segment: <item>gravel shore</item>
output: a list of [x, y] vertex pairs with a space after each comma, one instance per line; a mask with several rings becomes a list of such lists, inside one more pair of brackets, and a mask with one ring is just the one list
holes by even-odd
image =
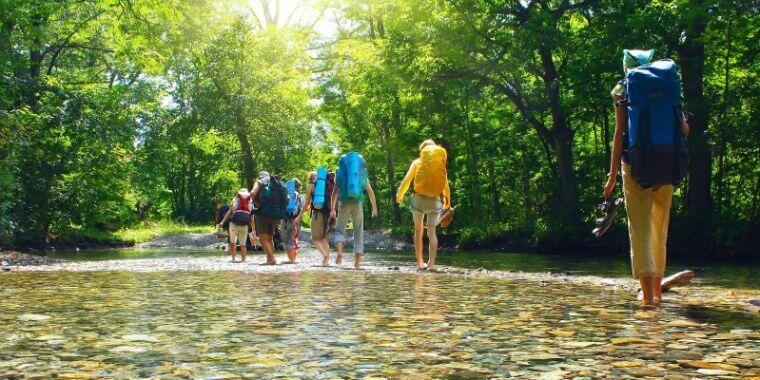
[[8, 268], [12, 266], [36, 265], [41, 264], [59, 263], [62, 260], [43, 256], [29, 254], [13, 251], [2, 251], [0, 254], [0, 268]]

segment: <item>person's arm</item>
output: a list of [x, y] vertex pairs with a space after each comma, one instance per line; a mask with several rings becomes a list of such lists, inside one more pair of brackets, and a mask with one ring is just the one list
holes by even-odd
[[682, 130], [683, 136], [688, 137], [690, 133], [690, 126], [688, 122], [687, 115], [685, 111], [683, 111], [682, 114]]
[[337, 186], [336, 185], [332, 193], [330, 204], [331, 204], [330, 211], [330, 218], [335, 218], [337, 215], [337, 211], [336, 209], [338, 197], [339, 197], [340, 190], [341, 189]]
[[366, 185], [366, 189], [372, 208], [372, 218], [376, 218], [378, 214], [377, 204], [375, 194], [368, 179], [367, 180]]
[[[250, 220], [249, 224], [250, 230], [250, 236], [253, 240], [256, 237], [257, 233], [256, 234], [255, 221], [255, 217], [252, 211], [250, 214]], [[253, 196], [251, 196], [251, 198], [249, 206], [249, 210], [253, 210]]]
[[254, 184], [253, 188], [250, 193], [251, 199], [254, 200], [260, 190], [260, 186], [261, 188], [259, 181], [256, 181]]
[[626, 105], [618, 102], [624, 98], [616, 95], [614, 98], [615, 100], [615, 130], [613, 138], [613, 144], [612, 155], [610, 163], [610, 169], [603, 193], [603, 198], [608, 199], [611, 195], [617, 180], [617, 174], [620, 168], [621, 160], [623, 152], [623, 135], [627, 129], [627, 109]]
[[443, 197], [443, 209], [446, 210], [450, 208], [451, 206], [451, 201], [450, 188], [447, 176], [446, 178], [445, 187], [444, 186]]
[[418, 165], [418, 160], [414, 160], [411, 165], [398, 190], [396, 196], [396, 204], [402, 204], [403, 200], [405, 194], [408, 190], [416, 174]]

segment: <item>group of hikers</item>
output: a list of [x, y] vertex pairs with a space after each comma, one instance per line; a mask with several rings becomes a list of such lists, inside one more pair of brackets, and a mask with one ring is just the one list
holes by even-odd
[[[681, 104], [681, 83], [677, 67], [673, 61], [666, 59], [653, 61], [653, 50], [623, 50], [623, 65], [625, 76], [611, 91], [615, 106], [615, 128], [609, 173], [603, 192], [604, 203], [599, 207], [606, 215], [598, 219], [594, 234], [600, 237], [613, 222], [619, 207], [624, 203], [627, 211], [632, 273], [640, 282], [644, 308], [658, 307], [662, 300], [661, 281], [665, 273], [666, 253], [670, 209], [675, 185], [685, 176], [687, 159], [684, 139], [689, 134], [689, 125]], [[282, 221], [280, 232], [290, 261], [296, 261], [299, 220], [308, 212], [311, 216], [312, 243], [322, 255], [324, 265], [329, 265], [329, 249], [328, 236], [331, 224], [335, 221], [336, 264], [341, 264], [348, 219], [353, 221], [355, 267], [359, 269], [364, 248], [363, 223], [363, 200], [369, 197], [373, 217], [377, 217], [377, 202], [368, 178], [364, 159], [355, 151], [340, 157], [337, 173], [322, 167], [309, 174], [305, 197], [300, 195], [301, 183], [295, 178], [283, 185], [278, 178], [262, 171], [252, 190], [241, 189], [233, 199], [222, 223], [231, 220], [229, 231], [231, 256], [235, 261], [235, 242], [240, 242], [242, 261], [246, 260], [247, 225], [251, 228], [250, 237], [260, 243], [267, 256], [267, 264], [275, 264], [273, 236], [278, 219]], [[436, 230], [441, 215], [452, 206], [446, 169], [447, 151], [432, 140], [425, 140], [419, 145], [420, 157], [413, 161], [396, 194], [396, 201], [399, 205], [413, 182], [414, 194], [410, 203], [414, 225], [414, 245], [418, 269], [434, 270], [438, 244]], [[618, 170], [622, 167], [624, 199], [614, 198]], [[429, 259], [426, 265], [423, 261], [423, 233], [425, 228], [429, 241]], [[255, 203], [257, 212], [252, 215]]]
[[[266, 264], [276, 265], [274, 237], [277, 224], [289, 262], [295, 262], [298, 251], [298, 239], [301, 218], [309, 212], [312, 245], [321, 253], [323, 265], [330, 265], [329, 233], [333, 229], [337, 255], [334, 262], [338, 265], [342, 264], [343, 252], [349, 219], [353, 225], [354, 268], [361, 268], [361, 256], [364, 252], [364, 201], [367, 197], [371, 205], [373, 219], [378, 215], [377, 200], [369, 180], [365, 159], [358, 152], [349, 152], [339, 159], [337, 171], [333, 172], [322, 166], [309, 173], [305, 196], [301, 194], [301, 183], [296, 177], [284, 183], [277, 177], [265, 171], [261, 171], [252, 189], [241, 188], [225, 208], [217, 226], [227, 228], [232, 261], [236, 261], [236, 244], [240, 246], [242, 262], [247, 260], [247, 239], [260, 244], [267, 257]], [[413, 181], [415, 193], [410, 204], [415, 227], [415, 246], [418, 268], [434, 270], [438, 245], [436, 231], [440, 215], [450, 208], [450, 192], [446, 170], [447, 151], [432, 140], [424, 140], [420, 146], [420, 158], [413, 162], [397, 193], [397, 202], [402, 204], [404, 195]], [[427, 265], [423, 263], [422, 244], [424, 222], [429, 240], [429, 259]]]

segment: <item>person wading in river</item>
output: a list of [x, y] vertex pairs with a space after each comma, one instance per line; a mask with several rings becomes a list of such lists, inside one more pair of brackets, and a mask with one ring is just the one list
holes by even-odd
[[615, 189], [617, 173], [622, 163], [622, 174], [631, 250], [632, 274], [639, 279], [643, 295], [643, 307], [648, 308], [660, 305], [662, 298], [661, 280], [665, 273], [666, 249], [670, 211], [674, 186], [685, 174], [687, 160], [684, 147], [684, 138], [690, 131], [680, 103], [680, 80], [676, 65], [671, 60], [662, 60], [650, 63], [654, 51], [623, 50], [626, 77], [611, 90], [615, 103], [615, 129], [610, 169], [603, 193], [604, 199], [609, 199]]
[[450, 208], [450, 191], [446, 170], [447, 154], [444, 148], [437, 145], [434, 141], [429, 139], [424, 141], [420, 144], [420, 157], [413, 161], [396, 194], [396, 202], [400, 205], [413, 180], [414, 184], [414, 193], [410, 207], [413, 217], [414, 229], [414, 244], [418, 269], [422, 270], [426, 268], [423, 263], [423, 222], [425, 222], [429, 244], [429, 259], [427, 265], [427, 270], [434, 270], [438, 244], [436, 229], [441, 211]]
[[[368, 179], [364, 158], [356, 152], [351, 152], [340, 157], [338, 171], [336, 175], [336, 187], [332, 195], [330, 217], [335, 219], [337, 213], [336, 243], [337, 253], [336, 264], [340, 265], [342, 261], [343, 246], [346, 240], [346, 228], [350, 217], [353, 223], [353, 245], [355, 256], [354, 268], [359, 269], [361, 265], [361, 256], [364, 250], [363, 217], [363, 204], [365, 190], [370, 200], [373, 218], [377, 217], [377, 207], [375, 195]], [[340, 206], [337, 205], [340, 199]]]
[[283, 245], [290, 263], [295, 263], [298, 250], [298, 237], [300, 230], [301, 211], [304, 203], [304, 197], [300, 194], [301, 186], [301, 182], [295, 178], [288, 181], [286, 185], [288, 195], [286, 211], [287, 215], [282, 221], [280, 227], [280, 234], [283, 241]]
[[317, 250], [322, 254], [323, 259], [322, 264], [326, 266], [329, 265], [329, 246], [328, 235], [330, 223], [331, 200], [335, 185], [335, 173], [327, 171], [324, 167], [320, 167], [317, 172], [310, 172], [307, 185], [305, 203], [301, 213], [301, 217], [305, 213], [311, 211], [311, 225], [312, 243]]
[[277, 228], [278, 221], [286, 217], [287, 190], [278, 177], [272, 176], [266, 171], [259, 172], [259, 178], [254, 185], [251, 195], [257, 204], [255, 221], [254, 225], [260, 239], [261, 245], [267, 256], [266, 264], [273, 265], [277, 264], [274, 255], [274, 235]]
[[236, 244], [239, 244], [241, 248], [241, 261], [246, 263], [247, 257], [247, 247], [246, 247], [248, 232], [248, 226], [251, 225], [251, 239], [255, 241], [256, 235], [256, 230], [254, 226], [252, 213], [253, 209], [252, 197], [247, 188], [241, 188], [236, 195], [230, 202], [230, 206], [221, 221], [217, 224], [217, 228], [227, 225], [227, 221], [230, 221], [228, 229], [228, 240], [232, 263], [235, 262], [236, 254]]

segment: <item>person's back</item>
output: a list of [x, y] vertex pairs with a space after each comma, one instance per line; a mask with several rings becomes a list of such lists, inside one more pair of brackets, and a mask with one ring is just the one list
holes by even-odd
[[236, 244], [240, 245], [242, 261], [245, 262], [247, 258], [247, 252], [248, 228], [252, 223], [252, 219], [253, 203], [251, 195], [246, 188], [241, 188], [231, 201], [222, 219], [217, 225], [219, 227], [226, 225], [228, 226], [228, 239], [231, 256], [234, 263], [236, 252]]
[[[335, 238], [338, 254], [336, 260], [337, 265], [341, 263], [343, 246], [346, 240], [345, 234], [349, 218], [353, 221], [353, 234], [354, 238], [353, 245], [355, 257], [355, 267], [359, 269], [364, 248], [363, 223], [363, 203], [365, 190], [372, 206], [372, 217], [377, 217], [377, 206], [374, 192], [369, 182], [364, 159], [356, 152], [349, 152], [340, 158], [338, 171], [336, 175], [336, 186], [332, 196], [330, 216], [337, 219]], [[340, 205], [337, 204], [340, 199]]]
[[447, 155], [446, 151], [432, 140], [425, 140], [420, 145], [420, 157], [413, 161], [396, 194], [396, 202], [401, 205], [405, 194], [414, 181], [414, 192], [409, 209], [412, 211], [415, 230], [414, 241], [418, 269], [425, 269], [423, 262], [423, 223], [426, 228], [429, 242], [429, 260], [426, 268], [430, 270], [435, 269], [435, 260], [437, 253], [438, 244], [436, 228], [442, 211], [450, 208], [450, 192], [446, 169]]
[[335, 173], [331, 172], [328, 173], [326, 168], [321, 167], [315, 172], [310, 172], [308, 176], [308, 182], [306, 190], [306, 195], [301, 215], [310, 211], [311, 221], [311, 232], [312, 244], [323, 256], [323, 265], [329, 265], [329, 247], [328, 236], [330, 220], [331, 202], [332, 195], [335, 185]]
[[657, 306], [661, 301], [661, 280], [665, 273], [666, 249], [670, 211], [675, 183], [682, 177], [686, 161], [683, 148], [683, 137], [688, 134], [688, 126], [680, 106], [680, 82], [675, 64], [668, 60], [651, 63], [653, 51], [623, 50], [626, 78], [615, 86], [611, 94], [615, 101], [615, 113], [616, 125], [608, 180], [603, 193], [605, 200], [611, 197], [616, 184], [617, 173], [622, 163], [622, 174], [631, 248], [631, 259], [633, 276], [640, 280], [644, 298], [644, 307]]
[[266, 171], [259, 172], [259, 179], [257, 180], [251, 193], [257, 204], [255, 223], [256, 232], [259, 237], [262, 248], [266, 253], [267, 257], [267, 264], [275, 265], [276, 261], [274, 255], [274, 236], [277, 229], [278, 222], [286, 216], [287, 191], [277, 177], [272, 176]]
[[287, 216], [281, 221], [280, 230], [280, 234], [282, 238], [285, 251], [291, 263], [295, 263], [298, 247], [298, 236], [300, 228], [300, 217], [305, 198], [300, 194], [301, 184], [299, 180], [294, 178], [287, 182], [288, 196]]

